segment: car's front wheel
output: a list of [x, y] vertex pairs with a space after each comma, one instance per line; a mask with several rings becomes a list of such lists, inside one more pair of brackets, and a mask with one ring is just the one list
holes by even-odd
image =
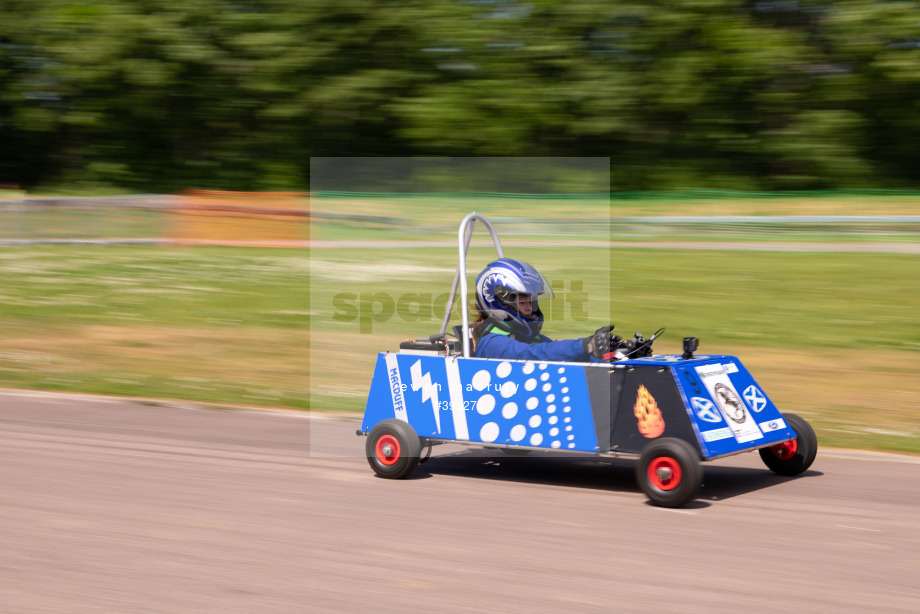
[[636, 475], [640, 487], [654, 505], [665, 507], [681, 507], [695, 497], [702, 480], [702, 469], [698, 452], [689, 444], [682, 440], [674, 438], [665, 438], [651, 442], [643, 451], [637, 464]]

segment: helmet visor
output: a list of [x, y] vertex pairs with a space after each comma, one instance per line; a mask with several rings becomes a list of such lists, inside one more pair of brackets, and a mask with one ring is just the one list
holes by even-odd
[[555, 298], [552, 287], [543, 275], [531, 268], [531, 270], [512, 286], [496, 285], [496, 297], [498, 297], [500, 289], [505, 291], [523, 294], [531, 294], [532, 300], [536, 301], [538, 296], [545, 295], [549, 299]]

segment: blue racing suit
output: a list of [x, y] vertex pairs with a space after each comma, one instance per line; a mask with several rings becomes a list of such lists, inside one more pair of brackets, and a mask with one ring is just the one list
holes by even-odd
[[494, 322], [485, 326], [485, 331], [477, 342], [474, 356], [478, 358], [491, 358], [521, 360], [533, 360], [583, 362], [600, 362], [585, 352], [582, 339], [575, 339], [554, 341], [542, 334], [538, 334], [535, 338], [528, 340], [517, 340], [512, 333], [499, 324]]

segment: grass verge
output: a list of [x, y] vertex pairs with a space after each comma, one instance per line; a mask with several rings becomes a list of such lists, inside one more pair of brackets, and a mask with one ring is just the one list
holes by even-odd
[[[377, 352], [396, 349], [402, 338], [426, 336], [438, 330], [455, 263], [453, 249], [281, 250], [219, 247], [177, 248], [72, 245], [1, 248], [0, 262], [0, 386], [301, 409], [362, 411]], [[557, 287], [557, 300], [546, 305], [546, 333], [556, 338], [584, 336], [606, 322], [615, 322], [621, 335], [668, 326], [668, 334], [655, 344], [658, 353], [678, 352], [682, 336], [699, 336], [702, 352], [733, 354], [743, 361], [777, 404], [814, 422], [823, 444], [920, 454], [920, 414], [917, 375], [920, 365], [920, 256], [888, 254], [775, 253], [519, 247], [511, 255], [534, 263]], [[476, 247], [469, 256], [470, 270], [478, 270], [491, 256], [491, 250]], [[381, 316], [385, 297], [394, 305], [390, 315]]]

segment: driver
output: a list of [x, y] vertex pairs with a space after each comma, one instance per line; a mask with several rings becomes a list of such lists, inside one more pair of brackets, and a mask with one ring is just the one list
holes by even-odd
[[[636, 350], [636, 340], [625, 341], [612, 333], [613, 325], [601, 327], [592, 336], [576, 339], [554, 341], [541, 333], [544, 318], [538, 303], [538, 297], [545, 294], [551, 299], [555, 295], [546, 280], [533, 266], [518, 260], [503, 258], [489, 263], [476, 279], [476, 302], [480, 317], [471, 327], [473, 356], [482, 358], [567, 361], [580, 362], [604, 362], [612, 359], [618, 348], [628, 354]], [[648, 355], [650, 348], [644, 347], [634, 355]]]

